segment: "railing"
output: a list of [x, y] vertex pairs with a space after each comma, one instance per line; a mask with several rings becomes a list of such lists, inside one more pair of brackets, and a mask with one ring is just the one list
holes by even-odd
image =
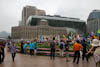
[[[50, 54], [50, 48], [38, 48], [37, 56], [38, 55], [42, 55], [49, 56]], [[71, 50], [70, 49], [68, 53], [69, 55], [70, 56], [74, 56], [74, 52]], [[60, 52], [59, 50], [61, 50], [57, 48], [55, 54], [56, 52], [56, 56], [59, 56]], [[28, 47], [26, 50], [27, 55], [28, 54], [29, 54], [30, 51]], [[17, 48], [17, 52], [20, 52], [20, 48]], [[64, 56], [66, 53], [64, 49], [64, 51]]]

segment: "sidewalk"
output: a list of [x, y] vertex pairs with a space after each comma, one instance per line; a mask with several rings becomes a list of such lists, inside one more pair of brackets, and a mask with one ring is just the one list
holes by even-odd
[[10, 53], [7, 52], [6, 55], [4, 63], [0, 64], [0, 67], [96, 67], [94, 62], [93, 58], [90, 58], [88, 63], [85, 61], [83, 62], [80, 57], [80, 63], [78, 64], [73, 63], [75, 64], [72, 63], [73, 58], [70, 57], [69, 59], [71, 60], [68, 62], [66, 62], [65, 58], [58, 57], [57, 56], [55, 60], [50, 60], [50, 57], [48, 56], [34, 56], [26, 55], [18, 53], [16, 55], [15, 62], [12, 62], [11, 56]]

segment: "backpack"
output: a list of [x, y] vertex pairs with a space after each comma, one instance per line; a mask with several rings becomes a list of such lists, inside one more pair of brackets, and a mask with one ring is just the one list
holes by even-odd
[[63, 43], [60, 44], [60, 49], [63, 49]]
[[50, 44], [51, 49], [52, 48], [55, 48], [55, 42], [53, 40]]
[[67, 42], [65, 45], [65, 50], [68, 51], [69, 49]]

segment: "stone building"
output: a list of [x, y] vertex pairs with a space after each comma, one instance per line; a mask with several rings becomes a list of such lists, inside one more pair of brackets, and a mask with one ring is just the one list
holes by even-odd
[[37, 24], [39, 25], [33, 26], [22, 26], [12, 27], [12, 38], [15, 39], [30, 39], [39, 38], [40, 36], [41, 35], [45, 37], [51, 38], [49, 37], [51, 36], [55, 36], [59, 34], [61, 36], [68, 31], [66, 31], [66, 28], [62, 27], [52, 27], [48, 25], [48, 21], [43, 19]]

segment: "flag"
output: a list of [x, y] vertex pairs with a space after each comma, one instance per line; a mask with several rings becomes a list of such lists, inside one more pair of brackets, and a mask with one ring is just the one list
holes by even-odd
[[66, 36], [63, 34], [64, 41], [65, 40], [67, 40]]
[[57, 39], [56, 40], [60, 41], [60, 36], [58, 35], [57, 34], [55, 38]]
[[96, 32], [96, 36], [99, 36], [99, 34], [100, 33]]
[[97, 32], [100, 34], [100, 30], [99, 28]]

